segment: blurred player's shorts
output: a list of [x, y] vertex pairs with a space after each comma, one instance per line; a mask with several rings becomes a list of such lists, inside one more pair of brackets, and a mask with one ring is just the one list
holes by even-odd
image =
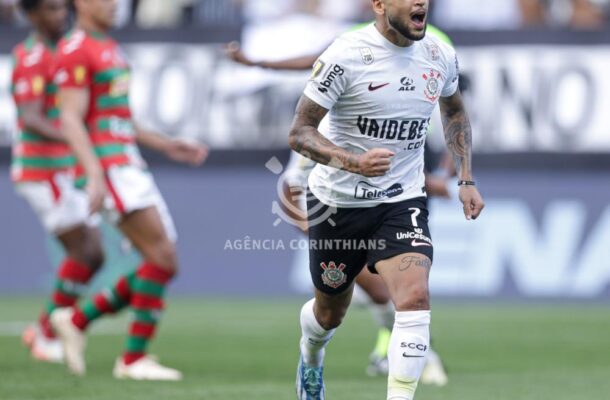
[[75, 187], [74, 179], [69, 174], [59, 172], [47, 181], [20, 182], [15, 185], [16, 192], [28, 202], [46, 230], [53, 234], [62, 234], [80, 225], [85, 224], [96, 226], [100, 219], [99, 215], [89, 216], [89, 202], [86, 192]]
[[177, 232], [172, 217], [164, 200], [150, 172], [143, 167], [132, 165], [114, 166], [109, 168], [106, 173], [107, 177], [108, 194], [105, 200], [104, 211], [106, 217], [113, 223], [118, 223], [123, 216], [135, 211], [153, 207], [157, 209], [169, 239], [174, 242], [177, 240]]

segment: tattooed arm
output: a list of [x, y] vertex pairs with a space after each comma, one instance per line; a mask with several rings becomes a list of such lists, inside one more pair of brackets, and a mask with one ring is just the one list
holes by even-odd
[[460, 92], [458, 90], [453, 96], [440, 98], [440, 105], [445, 137], [448, 148], [454, 160], [456, 169], [459, 179], [464, 180], [472, 180], [471, 150], [472, 146], [472, 133], [470, 123], [463, 104]]
[[[463, 104], [460, 92], [458, 90], [454, 95], [440, 98], [440, 106], [447, 146], [454, 159], [459, 180], [472, 181], [472, 132], [469, 120]], [[466, 219], [476, 219], [480, 214], [484, 206], [483, 200], [475, 186], [471, 185], [460, 186], [460, 199], [463, 203]]]
[[289, 137], [290, 147], [295, 151], [319, 163], [365, 176], [370, 177], [385, 175], [390, 167], [391, 157], [395, 154], [388, 150], [379, 148], [372, 149], [362, 154], [355, 154], [339, 147], [334, 144], [320, 133], [317, 128], [328, 111], [303, 94], [298, 104]]

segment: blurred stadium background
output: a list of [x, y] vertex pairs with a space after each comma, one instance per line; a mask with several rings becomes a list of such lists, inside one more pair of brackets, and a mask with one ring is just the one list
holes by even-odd
[[[471, 83], [465, 95], [474, 130], [476, 176], [488, 207], [477, 223], [465, 223], [456, 200], [436, 200], [430, 205], [436, 257], [430, 284], [438, 311], [434, 321], [435, 343], [446, 355], [451, 382], [447, 389], [424, 389], [418, 398], [485, 399], [546, 399], [603, 398], [607, 397], [609, 312], [603, 306], [610, 297], [610, 31], [610, 0], [432, 0], [432, 23], [448, 32], [457, 46], [462, 71]], [[308, 73], [281, 73], [239, 66], [223, 57], [223, 44], [238, 39], [251, 59], [277, 60], [319, 52], [354, 23], [371, 19], [369, 0], [179, 0], [121, 0], [120, 26], [113, 35], [122, 43], [134, 69], [132, 105], [140, 119], [170, 134], [204, 141], [213, 149], [208, 163], [196, 171], [173, 165], [151, 154], [145, 153], [178, 226], [182, 272], [171, 288], [175, 301], [156, 347], [193, 377], [184, 386], [160, 385], [171, 398], [242, 399], [291, 399], [292, 367], [296, 364], [297, 314], [300, 302], [310, 290], [301, 235], [282, 219], [273, 203], [280, 201], [278, 169], [265, 167], [274, 156], [285, 166], [288, 158], [287, 130]], [[60, 259], [58, 246], [46, 237], [28, 206], [15, 195], [8, 176], [11, 136], [15, 130], [15, 111], [10, 95], [10, 49], [28, 33], [24, 21], [15, 10], [16, 0], [0, 0], [0, 167], [0, 244], [3, 272], [0, 282], [0, 350], [0, 399], [61, 398], [109, 398], [118, 392], [106, 392], [112, 352], [121, 336], [93, 337], [99, 348], [90, 357], [98, 363], [85, 386], [70, 382], [73, 392], [62, 391], [62, 370], [28, 363], [26, 352], [13, 345], [22, 322], [32, 317], [52, 282], [53, 270]], [[384, 380], [360, 380], [375, 331], [363, 311], [355, 310], [330, 352], [329, 381], [335, 399], [380, 398]], [[96, 286], [137, 264], [137, 258], [111, 227], [104, 227], [108, 263]], [[121, 321], [102, 325], [99, 334], [123, 331]], [[438, 152], [443, 146], [442, 135], [433, 128], [430, 142]], [[139, 398], [133, 383], [122, 387], [123, 398]], [[245, 382], [233, 383], [231, 370], [237, 365]], [[251, 352], [247, 362], [241, 362], [237, 348]], [[242, 326], [236, 319], [245, 309], [249, 317]], [[39, 386], [31, 381], [31, 373], [43, 377]], [[201, 349], [201, 357], [193, 356], [192, 347]]]

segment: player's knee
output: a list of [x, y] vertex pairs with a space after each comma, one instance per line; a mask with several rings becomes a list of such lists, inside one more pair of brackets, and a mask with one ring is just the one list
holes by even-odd
[[424, 283], [411, 285], [407, 288], [399, 293], [394, 300], [395, 307], [397, 311], [411, 311], [426, 310], [430, 309], [430, 303], [428, 285]]
[[73, 259], [85, 265], [93, 271], [98, 270], [103, 264], [105, 260], [105, 256], [101, 244], [97, 239], [90, 238], [79, 246], [68, 250], [68, 256]]
[[347, 307], [342, 307], [334, 309], [328, 308], [318, 308], [316, 314], [316, 318], [321, 327], [327, 330], [331, 330], [336, 328], [341, 325], [342, 321], [345, 316], [347, 311]]
[[320, 317], [319, 323], [321, 327], [328, 331], [336, 328], [340, 326], [342, 322], [344, 315], [335, 314], [327, 313], [323, 313]]
[[172, 273], [176, 273], [178, 268], [177, 257], [175, 246], [170, 240], [163, 240], [155, 244], [145, 255], [146, 260]]
[[102, 248], [99, 243], [94, 243], [84, 251], [83, 257], [87, 260], [86, 263], [88, 265], [94, 270], [101, 268], [105, 261], [105, 256]]

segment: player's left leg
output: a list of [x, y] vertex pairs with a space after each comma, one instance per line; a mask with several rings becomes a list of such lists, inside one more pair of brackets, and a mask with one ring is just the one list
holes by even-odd
[[433, 247], [428, 224], [428, 213], [425, 198], [417, 198], [394, 204], [384, 205], [386, 211], [383, 222], [373, 236], [377, 240], [384, 241], [386, 247], [369, 252], [367, 263], [373, 272], [377, 272], [383, 279], [388, 289], [396, 310], [394, 322], [388, 350], [389, 371], [388, 376], [388, 400], [412, 400], [424, 367], [430, 344], [430, 306], [428, 284], [428, 279], [433, 257]]
[[[394, 321], [395, 309], [384, 281], [378, 274], [371, 273], [369, 269], [365, 268], [356, 279], [356, 283], [364, 292], [363, 297], [368, 297], [365, 303], [371, 312], [378, 327], [378, 332], [375, 346], [369, 357], [369, 364], [366, 371], [369, 376], [388, 375], [388, 350]], [[425, 385], [444, 386], [448, 383], [448, 376], [443, 362], [440, 355], [436, 352], [432, 345], [433, 339], [428, 350], [425, 367], [420, 378], [420, 382]]]
[[143, 264], [137, 269], [131, 290], [131, 297], [129, 305], [133, 312], [133, 320], [130, 325], [129, 332], [122, 357], [117, 360], [114, 371], [114, 376], [121, 379], [151, 380], [179, 380], [182, 376], [179, 371], [162, 366], [147, 355], [147, 348], [156, 331], [162, 312], [165, 307], [165, 288], [177, 273], [178, 265], [174, 243], [170, 238], [163, 224], [161, 215], [157, 207], [151, 207], [146, 209], [137, 211], [125, 217], [119, 226], [126, 236], [140, 252], [144, 260]]
[[430, 323], [430, 308], [428, 284], [428, 277], [432, 262], [427, 256], [417, 253], [405, 253], [376, 263], [376, 269], [383, 278], [387, 285], [396, 308], [395, 321], [388, 350], [389, 371], [388, 382], [388, 400], [412, 400], [419, 380], [426, 363], [426, 359], [430, 343], [429, 327]]

